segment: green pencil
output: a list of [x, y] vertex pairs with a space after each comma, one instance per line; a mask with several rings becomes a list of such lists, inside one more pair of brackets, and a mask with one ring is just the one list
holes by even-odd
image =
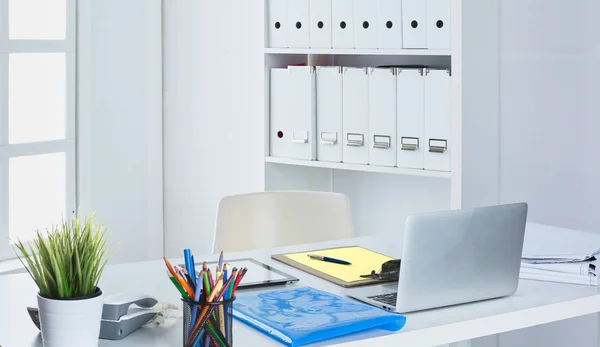
[[182, 298], [189, 300], [189, 297], [186, 292], [185, 292], [181, 286], [173, 276], [169, 275], [169, 277], [171, 281], [181, 294]]

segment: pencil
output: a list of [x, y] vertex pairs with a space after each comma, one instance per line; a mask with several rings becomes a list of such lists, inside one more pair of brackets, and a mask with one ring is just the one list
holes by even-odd
[[188, 295], [188, 297], [193, 298], [194, 296], [194, 294], [189, 285], [188, 285], [186, 280], [178, 274], [177, 273], [175, 277], [181, 286]]
[[[228, 298], [232, 298], [232, 294], [233, 290], [234, 282], [232, 282], [228, 289]], [[235, 278], [237, 275], [238, 269], [235, 267], [234, 266], [231, 277], [235, 279]]]
[[203, 276], [204, 284], [205, 300], [207, 300], [207, 299], [210, 294], [210, 287], [207, 270], [202, 272]]
[[210, 268], [208, 268], [207, 272], [209, 280], [209, 284], [211, 289], [214, 288], [214, 284], [215, 284]]
[[235, 295], [236, 290], [243, 277], [247, 271], [247, 268], [244, 268], [238, 276], [237, 276], [235, 284], [233, 288], [232, 295], [233, 298]]
[[173, 267], [169, 261], [168, 261], [166, 257], [163, 257], [164, 261], [169, 272], [170, 272], [172, 276], [176, 277], [176, 273]]
[[223, 266], [223, 257], [224, 255], [222, 250], [220, 253], [218, 265], [220, 269], [221, 268], [222, 270]]
[[185, 292], [181, 286], [174, 277], [167, 272], [169, 278], [173, 284], [177, 289], [180, 293], [182, 298], [187, 299], [185, 300], [189, 299], [189, 297], [186, 292]]
[[[188, 335], [191, 330], [196, 319], [197, 313], [198, 308], [196, 303], [194, 303], [192, 308], [190, 324], [188, 328]], [[197, 280], [196, 290], [195, 292], [194, 301], [197, 302], [199, 301], [202, 290], [202, 281], [201, 277], [198, 277]]]
[[[226, 282], [227, 282], [228, 278], [228, 264], [225, 264], [223, 273], [224, 271], [223, 281]], [[228, 300], [228, 293], [226, 290], [224, 297], [225, 300]]]

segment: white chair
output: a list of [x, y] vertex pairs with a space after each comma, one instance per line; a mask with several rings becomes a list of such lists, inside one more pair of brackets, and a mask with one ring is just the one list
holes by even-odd
[[355, 237], [349, 198], [343, 194], [323, 192], [295, 191], [273, 191], [230, 196], [225, 197], [219, 202], [216, 223], [214, 249], [215, 253], [222, 251], [229, 252], [318, 242]]

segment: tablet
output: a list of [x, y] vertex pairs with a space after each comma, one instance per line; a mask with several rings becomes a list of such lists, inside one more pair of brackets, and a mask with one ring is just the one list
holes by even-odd
[[[237, 289], [245, 289], [270, 286], [291, 284], [299, 281], [299, 279], [283, 272], [268, 265], [251, 258], [243, 258], [241, 259], [226, 260], [225, 263], [230, 265], [230, 269], [236, 268], [240, 269], [245, 267], [249, 270], [242, 279]], [[211, 271], [214, 273], [218, 261], [206, 262]], [[197, 271], [202, 268], [203, 263], [196, 263], [195, 266]]]

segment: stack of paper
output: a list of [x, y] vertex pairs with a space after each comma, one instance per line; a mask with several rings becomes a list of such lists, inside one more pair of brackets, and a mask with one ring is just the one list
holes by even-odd
[[522, 258], [520, 278], [545, 281], [585, 285], [598, 286], [598, 279], [596, 275], [596, 261], [600, 256], [600, 250], [592, 253], [565, 255], [524, 255]]

